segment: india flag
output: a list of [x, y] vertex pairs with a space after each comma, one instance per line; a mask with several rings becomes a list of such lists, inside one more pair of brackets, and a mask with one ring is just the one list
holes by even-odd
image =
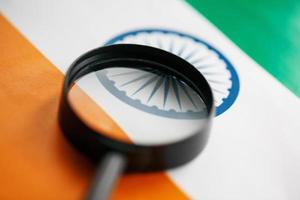
[[[300, 200], [300, 100], [300, 67], [299, 62], [300, 50], [299, 1], [256, 1], [246, 2], [230, 0], [219, 1], [141, 0], [118, 1], [114, 0], [101, 1], [93, 0], [86, 1], [74, 0], [49, 1], [43, 0], [0, 0], [0, 106], [0, 199], [83, 199], [94, 174], [94, 167], [89, 160], [77, 152], [64, 138], [57, 122], [58, 106], [64, 73], [76, 58], [87, 51], [105, 45], [124, 43], [131, 43], [151, 46], [168, 51], [181, 57], [195, 66], [205, 77], [211, 86], [215, 99], [216, 110], [210, 139], [204, 151], [193, 161], [179, 168], [157, 173], [123, 175], [112, 195], [112, 199], [155, 200], [165, 199], [226, 200]], [[129, 127], [125, 117], [119, 115], [120, 110], [144, 117], [139, 120], [158, 121], [164, 117], [155, 114], [157, 109], [166, 115], [171, 115], [170, 110], [177, 110], [176, 106], [165, 109], [154, 107], [141, 94], [134, 97], [126, 96], [127, 92], [111, 83], [116, 81], [113, 76], [95, 75], [86, 82], [78, 83], [84, 92], [79, 94], [83, 100], [92, 99], [94, 103], [88, 108], [99, 111], [94, 116], [102, 119], [110, 130], [133, 142], [138, 142], [142, 139], [152, 140], [151, 135], [139, 135], [140, 130]], [[86, 87], [94, 83], [100, 87], [91, 89]], [[139, 103], [132, 104], [130, 98], [134, 101]], [[100, 89], [102, 96], [97, 96]]]

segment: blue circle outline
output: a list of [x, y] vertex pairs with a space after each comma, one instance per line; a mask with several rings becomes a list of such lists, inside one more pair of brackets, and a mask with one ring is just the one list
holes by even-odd
[[223, 100], [222, 104], [217, 107], [216, 106], [216, 111], [215, 115], [217, 116], [225, 112], [228, 108], [232, 106], [236, 99], [238, 95], [240, 86], [238, 75], [236, 71], [230, 61], [218, 50], [208, 43], [203, 40], [191, 35], [172, 30], [166, 29], [150, 28], [147, 28], [143, 29], [138, 29], [131, 31], [126, 32], [118, 35], [105, 42], [104, 45], [109, 45], [114, 44], [117, 42], [130, 35], [136, 35], [140, 33], [150, 33], [157, 32], [167, 34], [173, 34], [177, 35], [181, 37], [186, 37], [191, 39], [198, 43], [200, 43], [204, 45], [209, 49], [215, 52], [219, 57], [221, 59], [225, 62], [226, 66], [226, 69], [228, 69], [231, 75], [230, 80], [232, 81], [232, 85], [230, 89], [228, 89], [229, 93], [228, 97], [221, 99]]

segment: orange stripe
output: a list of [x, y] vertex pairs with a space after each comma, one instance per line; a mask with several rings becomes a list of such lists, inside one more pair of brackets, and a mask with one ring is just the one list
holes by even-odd
[[68, 98], [73, 108], [80, 117], [87, 124], [95, 130], [97, 130], [103, 134], [107, 136], [124, 142], [131, 143], [132, 143], [125, 132], [98, 106], [92, 99], [81, 90], [78, 86], [74, 85], [71, 89], [69, 93]]
[[[60, 72], [1, 16], [0, 17], [0, 103], [1, 107], [0, 118], [0, 170], [1, 174], [0, 183], [0, 199], [79, 199], [83, 197], [94, 172], [94, 168], [85, 158], [80, 155], [64, 140], [57, 124], [57, 114], [58, 102], [63, 76]], [[122, 178], [114, 194], [113, 199], [188, 199], [164, 173], [143, 175], [127, 175]]]

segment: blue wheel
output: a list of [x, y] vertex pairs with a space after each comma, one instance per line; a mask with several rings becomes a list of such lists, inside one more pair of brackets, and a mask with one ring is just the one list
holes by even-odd
[[205, 104], [199, 95], [191, 88], [186, 84], [174, 76], [157, 71], [144, 68], [143, 70], [139, 69], [119, 67], [108, 69], [95, 73], [100, 81], [108, 91], [121, 100], [134, 107], [149, 113], [164, 117], [180, 119], [195, 119], [204, 118], [207, 116], [207, 112]]
[[[168, 51], [184, 59], [189, 62], [199, 70], [205, 77], [211, 86], [215, 99], [216, 115], [222, 114], [233, 104], [237, 97], [239, 90], [239, 81], [238, 76], [234, 68], [227, 58], [223, 54], [203, 40], [187, 34], [169, 30], [155, 29], [144, 29], [124, 33], [109, 40], [105, 45], [123, 43], [141, 44], [158, 48]], [[202, 105], [195, 105], [195, 101], [196, 95], [192, 94], [191, 90], [186, 86], [172, 77], [166, 76], [145, 71], [142, 73], [127, 69], [127, 72], [120, 70], [103, 74], [97, 74], [98, 79], [100, 80], [106, 89], [121, 100], [132, 106], [147, 112], [161, 116], [175, 118], [200, 118], [204, 113]], [[155, 100], [158, 96], [162, 101]], [[176, 101], [171, 100], [176, 98]]]

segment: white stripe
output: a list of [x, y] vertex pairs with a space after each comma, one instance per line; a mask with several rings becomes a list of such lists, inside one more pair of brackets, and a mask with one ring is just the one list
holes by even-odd
[[[237, 101], [229, 110], [215, 119], [211, 138], [208, 146], [203, 153], [191, 163], [183, 167], [168, 172], [171, 178], [189, 195], [194, 199], [254, 200], [253, 199], [269, 200], [300, 199], [300, 193], [298, 189], [300, 183], [300, 151], [299, 118], [300, 108], [299, 99], [268, 74], [259, 66], [232, 43], [206, 20], [183, 2], [177, 1], [138, 1], [80, 1], [62, 0], [58, 3], [53, 1], [37, 0], [18, 1], [14, 0], [1, 0], [0, 5], [2, 11], [25, 36], [48, 58], [60, 69], [64, 72], [72, 61], [85, 51], [102, 45], [104, 41], [119, 33], [135, 28], [152, 27], [170, 28], [190, 33], [204, 39], [219, 49], [232, 61], [238, 72], [241, 84], [241, 88]], [[106, 109], [114, 118], [116, 114]], [[123, 127], [127, 124], [121, 122]], [[120, 123], [121, 119], [115, 119]]]

